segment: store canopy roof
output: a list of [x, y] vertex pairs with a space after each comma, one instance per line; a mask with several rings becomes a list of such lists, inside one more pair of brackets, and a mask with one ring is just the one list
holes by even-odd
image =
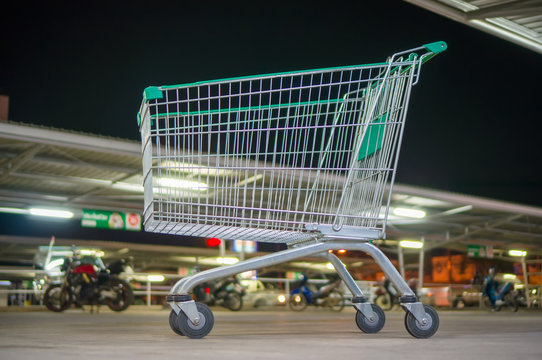
[[[141, 212], [143, 207], [142, 173], [140, 156], [141, 146], [139, 142], [10, 122], [0, 122], [0, 208], [16, 208], [45, 207], [68, 208], [76, 212], [84, 208], [108, 210]], [[542, 254], [542, 208], [522, 205], [396, 183], [391, 200], [391, 213], [388, 223], [387, 238], [381, 245], [395, 247], [398, 240], [425, 238], [426, 248], [443, 247], [465, 250], [468, 245], [490, 245], [495, 249], [496, 255], [510, 249], [523, 249], [532, 254]], [[423, 210], [426, 216], [422, 218], [411, 218], [393, 215], [393, 208]]]
[[404, 0], [441, 15], [525, 47], [542, 54], [542, 1], [538, 0]]

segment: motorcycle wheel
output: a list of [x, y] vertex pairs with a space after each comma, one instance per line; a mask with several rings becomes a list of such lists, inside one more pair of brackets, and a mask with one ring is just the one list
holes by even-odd
[[390, 296], [388, 295], [378, 295], [375, 300], [374, 303], [379, 306], [382, 310], [387, 311], [391, 310], [393, 307], [393, 301], [392, 301]]
[[332, 311], [339, 312], [343, 310], [345, 306], [344, 297], [342, 293], [336, 290], [332, 290], [328, 295], [326, 301], [327, 304]]
[[236, 292], [231, 292], [226, 295], [226, 296], [223, 303], [225, 307], [232, 311], [239, 311], [242, 309], [243, 305], [243, 301], [241, 296]]
[[290, 296], [288, 303], [291, 310], [296, 311], [302, 311], [306, 308], [308, 304], [306, 299], [302, 294], [298, 293]]
[[513, 312], [517, 312], [519, 307], [519, 304], [517, 300], [514, 296], [513, 294], [507, 294], [504, 299], [506, 305], [509, 310]]
[[129, 284], [121, 279], [115, 279], [110, 281], [110, 289], [117, 294], [116, 299], [106, 299], [106, 303], [109, 308], [114, 311], [119, 312], [123, 311], [131, 305], [133, 301], [133, 292]]
[[71, 306], [72, 300], [71, 292], [68, 288], [64, 288], [61, 284], [57, 284], [51, 285], [46, 289], [44, 296], [44, 303], [48, 309], [54, 312], [62, 312]]

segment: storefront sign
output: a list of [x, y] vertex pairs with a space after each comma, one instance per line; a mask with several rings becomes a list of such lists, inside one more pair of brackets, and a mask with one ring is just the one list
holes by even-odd
[[83, 209], [81, 224], [82, 227], [92, 228], [111, 229], [122, 230], [141, 231], [141, 216], [136, 213], [130, 213], [118, 212], [103, 210], [95, 210]]
[[468, 255], [469, 257], [480, 258], [493, 258], [493, 247], [491, 246], [468, 245]]

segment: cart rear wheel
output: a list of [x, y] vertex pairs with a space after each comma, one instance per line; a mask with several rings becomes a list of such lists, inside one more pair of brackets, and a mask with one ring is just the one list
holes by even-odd
[[169, 323], [170, 327], [175, 333], [179, 335], [184, 336], [184, 335], [180, 330], [177, 325], [178, 323], [178, 315], [174, 312], [176, 311], [172, 310], [169, 316]]
[[200, 323], [196, 325], [192, 323], [186, 315], [181, 311], [177, 317], [176, 322], [172, 328], [173, 329], [178, 328], [182, 335], [184, 335], [190, 338], [202, 338], [206, 336], [212, 329], [214, 325], [214, 317], [212, 312], [208, 306], [204, 304], [196, 302], [197, 309], [200, 319]]
[[370, 319], [364, 316], [362, 312], [358, 310], [355, 317], [356, 323], [359, 329], [364, 332], [370, 334], [379, 332], [383, 327], [385, 323], [385, 314], [383, 310], [377, 305], [371, 304], [372, 309], [374, 313], [374, 318]]
[[304, 310], [307, 306], [308, 304], [306, 299], [305, 296], [300, 293], [298, 293], [290, 296], [289, 301], [289, 306], [291, 310], [296, 311], [300, 311]]
[[420, 338], [428, 338], [432, 336], [437, 332], [439, 325], [439, 317], [436, 311], [432, 307], [428, 305], [424, 305], [424, 309], [426, 314], [427, 322], [423, 324], [417, 321], [413, 314], [409, 312], [406, 313], [405, 318], [405, 326], [407, 330], [413, 337]]

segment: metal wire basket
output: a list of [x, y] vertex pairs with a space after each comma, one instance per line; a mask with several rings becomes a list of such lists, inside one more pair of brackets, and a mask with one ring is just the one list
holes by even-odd
[[[396, 168], [411, 86], [417, 82], [422, 63], [445, 48], [445, 43], [439, 42], [398, 54], [382, 63], [263, 75], [147, 88], [139, 114], [142, 139], [145, 198], [144, 223], [146, 231], [206, 237], [288, 243], [302, 241], [335, 234], [361, 239], [376, 239], [384, 236], [391, 192]], [[415, 54], [416, 50], [427, 50], [421, 57]]]

